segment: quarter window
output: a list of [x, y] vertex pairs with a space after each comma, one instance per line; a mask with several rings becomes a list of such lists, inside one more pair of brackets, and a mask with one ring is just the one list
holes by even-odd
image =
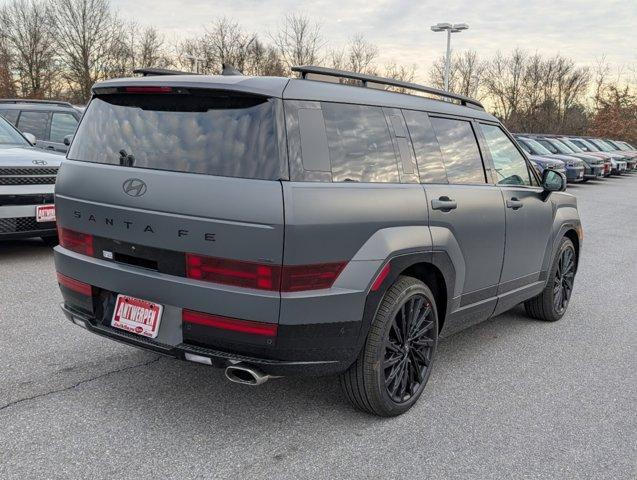
[[76, 119], [72, 114], [66, 113], [53, 113], [51, 122], [50, 141], [55, 142], [62, 143], [66, 136], [74, 134], [77, 128], [78, 121]]
[[483, 133], [493, 161], [497, 178], [497, 183], [501, 185], [531, 185], [530, 175], [524, 158], [500, 127], [491, 125], [480, 124]]
[[0, 116], [4, 117], [7, 120], [14, 125], [16, 125], [19, 113], [19, 110], [0, 110]]
[[399, 176], [396, 155], [394, 150], [390, 133], [383, 111], [380, 107], [375, 107], [329, 103], [322, 103], [322, 110], [325, 123], [333, 181], [338, 182], [350, 181], [361, 182], [384, 182], [399, 183]]
[[26, 111], [22, 111], [18, 121], [18, 129], [24, 133], [31, 133], [39, 140], [47, 140], [47, 130], [49, 115], [47, 112]]
[[449, 183], [462, 184], [482, 184], [486, 183], [485, 173], [475, 135], [470, 122], [459, 120], [433, 117], [431, 122], [439, 143]]

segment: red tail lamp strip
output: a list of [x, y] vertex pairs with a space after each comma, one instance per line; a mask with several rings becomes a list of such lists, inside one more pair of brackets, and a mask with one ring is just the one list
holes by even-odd
[[58, 226], [58, 230], [59, 242], [61, 246], [75, 252], [90, 256], [93, 256], [94, 252], [93, 243], [93, 237], [92, 235], [79, 232]]
[[64, 275], [58, 272], [57, 275], [57, 279], [59, 284], [77, 293], [81, 294], [85, 296], [92, 296], [92, 286], [90, 285], [72, 278]]
[[188, 310], [182, 310], [182, 322], [187, 323], [196, 324], [219, 329], [254, 335], [273, 337], [277, 335], [278, 325], [276, 324], [256, 322], [231, 318], [217, 315], [209, 314]]
[[346, 262], [324, 264], [293, 266], [280, 266], [224, 259], [191, 254], [186, 254], [186, 273], [189, 278], [242, 287], [273, 291], [294, 292], [330, 288], [346, 265]]
[[131, 86], [123, 88], [126, 93], [140, 93], [157, 94], [170, 93], [173, 91], [172, 87], [164, 86]]
[[390, 263], [387, 263], [382, 269], [376, 278], [371, 288], [371, 291], [378, 291], [390, 272], [391, 268], [391, 267]]

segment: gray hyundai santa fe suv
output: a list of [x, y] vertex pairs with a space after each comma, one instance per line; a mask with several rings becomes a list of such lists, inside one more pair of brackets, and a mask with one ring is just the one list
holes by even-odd
[[[273, 376], [339, 373], [344, 393], [357, 408], [388, 417], [405, 412], [417, 401], [429, 378], [439, 338], [506, 311], [524, 301], [529, 316], [548, 321], [560, 320], [569, 304], [583, 236], [574, 196], [564, 193], [566, 178], [548, 168], [541, 179], [503, 126], [476, 101], [414, 84], [316, 67], [298, 67], [301, 78], [182, 75], [111, 80], [98, 84], [57, 178], [56, 202], [60, 244], [55, 250], [55, 263], [64, 300], [63, 309], [70, 321], [95, 333], [126, 343], [194, 362], [225, 368], [229, 380], [256, 385]], [[447, 102], [387, 90], [388, 87], [446, 96]], [[318, 77], [342, 83], [311, 80]]]

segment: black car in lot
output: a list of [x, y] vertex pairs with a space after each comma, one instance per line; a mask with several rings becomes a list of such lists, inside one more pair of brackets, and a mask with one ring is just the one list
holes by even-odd
[[35, 139], [35, 146], [42, 149], [65, 153], [68, 148], [64, 141], [65, 137], [75, 134], [82, 112], [67, 102], [43, 100], [21, 99], [0, 99], [0, 115], [10, 122], [19, 130], [28, 138], [32, 135]]

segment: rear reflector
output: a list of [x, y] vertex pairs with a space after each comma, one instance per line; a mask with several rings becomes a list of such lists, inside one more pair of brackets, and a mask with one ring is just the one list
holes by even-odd
[[93, 237], [92, 235], [74, 231], [69, 229], [63, 228], [58, 225], [59, 244], [63, 247], [78, 253], [90, 256], [93, 256], [94, 252], [93, 243]]
[[162, 86], [132, 86], [128, 87], [125, 87], [124, 90], [127, 93], [140, 93], [157, 94], [170, 93], [173, 91], [172, 87]]
[[72, 278], [64, 275], [58, 272], [57, 275], [58, 283], [63, 286], [75, 292], [85, 296], [92, 296], [92, 286], [90, 285]]
[[384, 281], [388, 275], [391, 269], [390, 263], [387, 263], [382, 269], [376, 278], [371, 288], [371, 291], [378, 291]]
[[288, 266], [282, 266], [223, 259], [192, 254], [186, 254], [186, 276], [190, 278], [223, 284], [249, 288], [273, 291], [294, 292], [330, 288], [347, 263], [345, 262], [310, 265]]
[[278, 324], [265, 323], [242, 320], [226, 317], [187, 310], [182, 310], [182, 322], [187, 323], [196, 324], [219, 329], [255, 335], [273, 337], [277, 335]]

